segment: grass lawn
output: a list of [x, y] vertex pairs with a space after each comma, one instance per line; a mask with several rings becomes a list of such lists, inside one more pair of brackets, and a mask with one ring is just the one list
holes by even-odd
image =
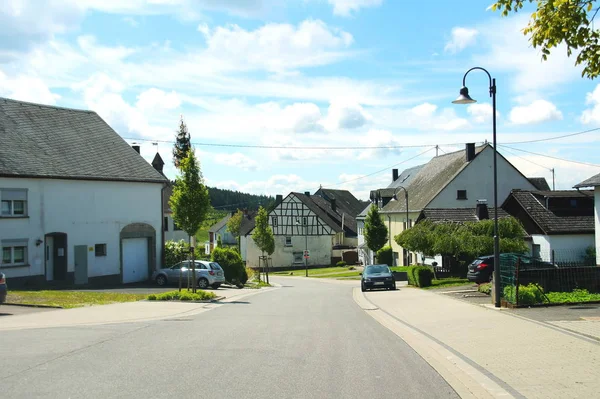
[[310, 276], [310, 277], [321, 278], [339, 278], [356, 277], [360, 278], [360, 272], [358, 271], [345, 271], [347, 272], [343, 272], [332, 274], [326, 274]]
[[[342, 273], [349, 272], [348, 267], [329, 267], [325, 268], [308, 269], [309, 277], [317, 275]], [[305, 269], [299, 269], [292, 271], [281, 271], [272, 273], [275, 275], [291, 275], [292, 272], [294, 276], [305, 276]]]
[[248, 280], [244, 287], [246, 288], [255, 289], [259, 289], [265, 287], [270, 287], [273, 285], [266, 283], [267, 282], [260, 280], [262, 281], [251, 280], [253, 281]]
[[141, 294], [110, 293], [98, 292], [84, 292], [80, 291], [76, 292], [64, 291], [15, 291], [11, 290], [8, 294], [6, 302], [8, 303], [34, 305], [58, 306], [64, 308], [72, 308], [96, 305], [102, 305], [114, 303], [139, 301], [146, 298], [147, 295]]
[[447, 287], [460, 286], [471, 284], [467, 279], [450, 277], [450, 278], [439, 279], [437, 280], [432, 280], [432, 286], [426, 287], [423, 288], [425, 289], [431, 289]]
[[572, 292], [552, 292], [546, 293], [546, 295], [550, 301], [550, 303], [575, 303], [596, 301], [600, 301], [600, 294], [594, 293], [590, 293], [584, 289], [579, 289]]
[[392, 271], [401, 272], [408, 272], [408, 270], [409, 266], [398, 266], [394, 267], [390, 267], [391, 272]]
[[182, 290], [180, 293], [177, 289], [173, 291], [167, 292], [160, 294], [152, 294], [146, 296], [148, 300], [155, 301], [201, 301], [215, 298], [216, 294], [198, 289], [196, 293]]

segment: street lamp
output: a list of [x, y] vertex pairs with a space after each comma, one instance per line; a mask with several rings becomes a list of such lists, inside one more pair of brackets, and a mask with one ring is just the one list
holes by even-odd
[[500, 297], [500, 273], [499, 250], [498, 221], [497, 171], [496, 127], [496, 83], [495, 78], [492, 78], [490, 74], [486, 69], [479, 67], [475, 67], [468, 70], [463, 77], [463, 86], [460, 90], [460, 94], [458, 98], [452, 102], [455, 104], [469, 104], [477, 102], [470, 97], [466, 83], [466, 77], [472, 70], [480, 70], [486, 73], [489, 79], [489, 93], [492, 98], [493, 138], [493, 173], [494, 195], [494, 270], [493, 274], [494, 286], [494, 297], [495, 307], [499, 308], [501, 306]]
[[[408, 192], [405, 187], [401, 186], [398, 186], [395, 190], [394, 192], [393, 199], [397, 201], [397, 195], [398, 189], [403, 189], [405, 194], [406, 212], [406, 229], [410, 228], [409, 227], [409, 207], [408, 196]], [[391, 246], [391, 237], [390, 239], [390, 248]], [[390, 233], [390, 238], [391, 236], [391, 231]]]
[[[303, 254], [304, 261], [305, 265], [305, 276], [308, 277], [308, 266], [307, 261], [308, 263], [307, 253], [308, 249], [307, 248], [307, 235], [308, 237], [307, 230], [307, 222], [306, 224], [302, 223], [305, 225], [304, 231], [305, 229], [305, 250]], [[296, 224], [299, 225], [300, 225], [301, 222], [299, 217], [296, 220]]]

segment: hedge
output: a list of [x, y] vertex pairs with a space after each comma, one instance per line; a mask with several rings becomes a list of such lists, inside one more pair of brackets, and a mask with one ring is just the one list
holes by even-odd
[[432, 285], [433, 271], [429, 267], [423, 266], [410, 266], [407, 271], [407, 275], [409, 284], [418, 287], [427, 287]]
[[186, 291], [173, 291], [167, 292], [160, 294], [153, 294], [149, 295], [147, 299], [151, 301], [170, 301], [174, 300], [183, 301], [199, 301], [203, 300], [212, 299], [216, 297], [215, 293], [198, 290], [197, 293], [194, 293]]
[[215, 247], [211, 255], [211, 260], [219, 264], [224, 270], [226, 282], [227, 281], [234, 284], [240, 283], [244, 285], [248, 278], [244, 265], [244, 264], [238, 251], [234, 249], [226, 247]]
[[[542, 303], [545, 301], [544, 295], [542, 287], [532, 284], [528, 285], [519, 285], [518, 294], [518, 305], [532, 305]], [[516, 304], [516, 286], [506, 286], [503, 292], [505, 300], [511, 303]]]
[[393, 256], [392, 249], [390, 246], [386, 246], [382, 248], [376, 253], [377, 263], [384, 264], [391, 266], [393, 265]]

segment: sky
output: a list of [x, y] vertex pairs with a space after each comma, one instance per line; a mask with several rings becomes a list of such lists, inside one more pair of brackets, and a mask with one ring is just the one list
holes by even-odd
[[128, 143], [141, 145], [141, 154], [150, 162], [158, 150], [165, 161], [165, 172], [171, 179], [177, 175], [170, 152], [181, 117], [186, 122], [207, 185], [269, 195], [318, 190], [319, 186], [351, 190], [358, 198], [367, 199], [370, 190], [389, 185], [393, 168], [401, 169], [424, 163], [437, 154], [464, 149], [465, 142], [492, 142], [492, 109], [487, 75], [478, 69], [468, 74], [466, 83], [476, 104], [454, 106], [465, 72], [476, 65], [486, 68], [497, 81], [497, 138], [499, 151], [527, 176], [543, 176], [552, 185], [552, 168], [555, 172], [556, 189], [567, 189], [600, 171], [600, 130], [553, 140], [546, 139], [600, 128], [600, 83], [584, 78], [562, 46], [553, 51], [547, 62], [542, 62], [539, 49], [534, 49], [520, 30], [527, 24], [531, 8], [506, 18], [488, 8], [492, 1], [469, 0], [418, 2], [383, 0], [64, 0], [3, 0], [0, 4], [0, 96], [38, 103], [97, 111]]

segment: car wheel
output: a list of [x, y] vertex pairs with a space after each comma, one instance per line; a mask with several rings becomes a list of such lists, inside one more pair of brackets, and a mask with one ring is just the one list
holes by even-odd
[[395, 284], [389, 289], [394, 290], [396, 290], [397, 289]]
[[209, 283], [207, 279], [205, 278], [200, 278], [198, 281], [198, 285], [197, 283], [198, 288], [202, 289], [206, 289], [209, 285]]
[[165, 286], [167, 284], [167, 280], [166, 276], [162, 275], [158, 275], [156, 279], [156, 283], [160, 286]]
[[366, 287], [365, 287], [364, 283], [361, 283], [361, 291], [364, 292], [366, 291]]
[[211, 286], [213, 289], [218, 289], [221, 285], [220, 283], [216, 283]]

